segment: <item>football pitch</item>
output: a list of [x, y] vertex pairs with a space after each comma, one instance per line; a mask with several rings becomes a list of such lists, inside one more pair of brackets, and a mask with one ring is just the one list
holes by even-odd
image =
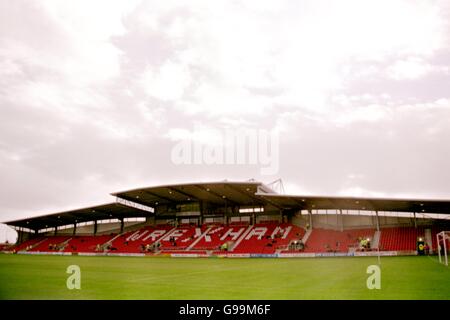
[[[104, 257], [29, 255], [12, 255], [2, 254], [0, 258], [0, 299], [195, 299], [249, 299], [253, 300], [266, 299], [286, 300], [313, 299], [450, 299], [450, 268], [438, 263], [436, 257], [381, 257], [381, 289], [368, 289], [366, 283], [370, 274], [366, 273], [368, 266], [377, 264], [377, 258], [370, 257], [334, 258], [299, 258], [287, 259], [265, 258], [175, 258], [153, 257]], [[69, 265], [79, 265], [81, 289], [68, 290], [66, 282], [70, 274], [66, 273]]]

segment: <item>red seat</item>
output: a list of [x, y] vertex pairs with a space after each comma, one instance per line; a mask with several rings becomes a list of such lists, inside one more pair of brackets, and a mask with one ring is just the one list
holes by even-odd
[[358, 239], [361, 238], [368, 238], [373, 239], [375, 231], [374, 229], [355, 229], [342, 231], [323, 229], [313, 229], [306, 243], [305, 252], [315, 252], [319, 253], [324, 252], [348, 252], [350, 247], [356, 246], [359, 244]]

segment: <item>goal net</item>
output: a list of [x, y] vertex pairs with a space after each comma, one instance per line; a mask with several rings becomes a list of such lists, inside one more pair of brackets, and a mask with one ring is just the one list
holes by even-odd
[[444, 231], [440, 232], [436, 235], [437, 239], [437, 249], [439, 258], [439, 262], [444, 264], [448, 267], [448, 262], [450, 247], [450, 231]]

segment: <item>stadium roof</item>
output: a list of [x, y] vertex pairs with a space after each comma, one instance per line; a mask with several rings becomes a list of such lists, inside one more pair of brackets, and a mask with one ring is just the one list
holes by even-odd
[[433, 213], [450, 214], [450, 200], [401, 199], [354, 197], [315, 196], [288, 195], [274, 194], [258, 193], [255, 195], [262, 198], [266, 201], [276, 206], [282, 207], [284, 209], [306, 209], [310, 210], [321, 209], [329, 209], [383, 211], [429, 213]]
[[441, 213], [450, 214], [450, 200], [400, 199], [357, 197], [318, 196], [304, 195], [286, 195], [277, 193], [263, 183], [254, 181], [244, 182], [233, 182], [224, 181], [220, 182], [179, 184], [140, 188], [113, 193], [114, 196], [152, 207], [169, 203], [183, 203], [201, 200], [219, 204], [232, 203], [243, 205], [271, 205], [280, 209], [328, 209], [390, 211], [426, 213]]
[[204, 182], [147, 187], [112, 193], [119, 200], [117, 202], [62, 212], [26, 219], [4, 222], [8, 225], [33, 229], [40, 229], [96, 220], [133, 217], [146, 217], [154, 214], [148, 209], [167, 204], [180, 204], [200, 201], [204, 201], [219, 205], [262, 206], [271, 206], [276, 209], [311, 210], [331, 209], [405, 212], [450, 214], [450, 200], [369, 198], [363, 197], [308, 196], [279, 194], [263, 183], [255, 181], [237, 182], [222, 181], [204, 183]]
[[26, 228], [34, 230], [35, 229], [43, 229], [49, 227], [55, 227], [77, 223], [86, 222], [95, 220], [118, 219], [130, 217], [145, 217], [151, 215], [152, 213], [141, 209], [132, 207], [115, 202], [73, 210], [55, 213], [47, 215], [24, 219], [6, 222], [3, 223], [13, 226]]
[[262, 198], [255, 195], [258, 191], [261, 192], [273, 193], [273, 190], [260, 182], [253, 181], [243, 182], [236, 182], [220, 181], [222, 182], [195, 183], [157, 186], [153, 187], [139, 188], [126, 191], [117, 192], [111, 194], [117, 197], [145, 205], [153, 207], [160, 205], [172, 203], [186, 203], [192, 201], [205, 201], [221, 205], [226, 203], [244, 205], [262, 205], [266, 203]]

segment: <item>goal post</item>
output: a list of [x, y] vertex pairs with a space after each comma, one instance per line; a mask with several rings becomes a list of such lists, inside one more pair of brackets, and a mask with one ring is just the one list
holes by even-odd
[[439, 258], [439, 262], [444, 264], [448, 267], [448, 259], [450, 246], [449, 242], [450, 238], [450, 231], [444, 231], [437, 233], [436, 238], [437, 236], [437, 249]]

